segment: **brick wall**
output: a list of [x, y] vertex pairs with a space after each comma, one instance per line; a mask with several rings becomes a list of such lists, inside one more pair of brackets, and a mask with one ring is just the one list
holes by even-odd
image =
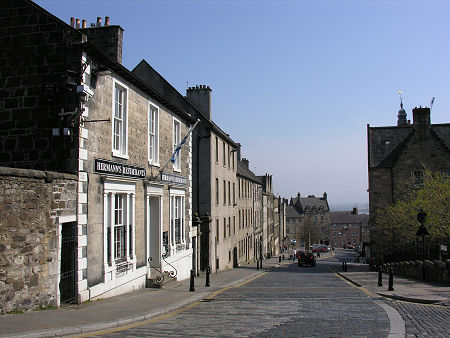
[[[64, 127], [70, 128], [70, 117], [61, 118], [58, 114], [62, 111], [75, 111], [78, 107], [76, 90], [67, 84], [67, 72], [71, 70], [80, 73], [81, 53], [72, 47], [73, 43], [81, 40], [81, 34], [30, 1], [24, 0], [4, 0], [1, 7], [0, 34], [0, 112], [0, 165], [12, 167], [71, 172], [75, 171], [74, 162], [70, 160], [74, 154], [70, 151], [76, 139], [69, 136], [53, 136], [53, 128], [60, 130], [62, 135]], [[78, 132], [71, 129], [72, 134]]]
[[76, 176], [66, 175], [40, 171], [8, 168], [0, 167], [0, 312], [5, 313], [17, 309], [31, 309], [41, 306], [58, 304], [59, 249], [60, 245], [60, 220], [65, 216], [74, 216], [76, 212]]

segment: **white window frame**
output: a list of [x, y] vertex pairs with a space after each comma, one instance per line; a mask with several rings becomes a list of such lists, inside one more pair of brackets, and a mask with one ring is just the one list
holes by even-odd
[[[176, 249], [182, 249], [186, 248], [186, 244], [185, 213], [185, 191], [180, 189], [170, 189], [169, 202], [170, 217], [169, 228], [169, 242], [170, 248], [169, 248], [171, 255], [175, 255], [178, 250]], [[179, 226], [180, 228], [178, 232], [179, 234], [179, 240], [177, 240], [176, 232], [176, 221], [177, 215], [180, 219]]]
[[[112, 178], [106, 178], [104, 183], [103, 222], [103, 233], [104, 237], [103, 246], [103, 256], [105, 276], [105, 281], [114, 279], [118, 277], [117, 265], [122, 264], [128, 264], [126, 270], [120, 274], [125, 274], [136, 269], [135, 218], [135, 180], [125, 181]], [[114, 232], [110, 229], [114, 227], [115, 211], [115, 202], [118, 195], [123, 196], [123, 203], [122, 207], [123, 211], [123, 220], [126, 231], [125, 238], [125, 255], [119, 261], [115, 256], [115, 240]], [[108, 246], [110, 247], [109, 254], [111, 257], [108, 256]], [[108, 232], [110, 235], [108, 239]]]
[[[173, 119], [173, 128], [172, 132], [173, 140], [173, 147], [172, 154], [181, 141], [181, 123], [178, 119], [174, 118]], [[175, 161], [173, 164], [173, 170], [177, 172], [181, 172], [181, 149], [175, 156]], [[178, 131], [176, 128], [177, 124], [178, 126]]]
[[[112, 156], [128, 159], [128, 96], [129, 88], [123, 83], [115, 79], [113, 80], [112, 97], [112, 122], [111, 126], [112, 130], [111, 140], [112, 150]], [[124, 93], [123, 107], [122, 112], [122, 116], [116, 117], [116, 89], [121, 89]], [[116, 133], [116, 122], [121, 123], [122, 125], [121, 129]], [[116, 145], [116, 134], [118, 138], [118, 145]]]
[[[148, 113], [148, 163], [155, 166], [159, 166], [159, 111], [159, 107], [151, 102], [149, 102]], [[153, 147], [151, 148], [152, 139], [153, 141]], [[152, 118], [154, 112], [154, 116], [152, 120]]]

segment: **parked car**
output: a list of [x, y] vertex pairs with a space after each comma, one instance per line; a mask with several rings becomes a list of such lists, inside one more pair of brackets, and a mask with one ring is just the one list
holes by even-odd
[[316, 253], [319, 252], [328, 252], [328, 249], [326, 245], [318, 244], [316, 244], [312, 246], [312, 252]]
[[299, 266], [303, 266], [304, 264], [308, 265], [315, 266], [316, 262], [314, 255], [312, 252], [298, 251], [296, 255], [298, 260], [299, 260]]

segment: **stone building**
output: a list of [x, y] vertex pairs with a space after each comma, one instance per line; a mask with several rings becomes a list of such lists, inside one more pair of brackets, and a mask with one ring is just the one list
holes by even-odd
[[238, 169], [237, 173], [238, 187], [238, 228], [237, 236], [238, 246], [237, 263], [246, 262], [252, 262], [256, 260], [261, 260], [263, 256], [262, 245], [263, 230], [262, 225], [262, 184], [260, 180], [249, 168], [249, 163], [248, 159], [240, 158], [240, 147], [238, 153]]
[[193, 139], [193, 209], [204, 220], [200, 226], [201, 236], [199, 246], [199, 267], [202, 271], [209, 266], [215, 271], [232, 268], [234, 260], [233, 256], [237, 251], [236, 233], [238, 219], [237, 202], [237, 153], [238, 145], [217, 125], [212, 121], [211, 90], [209, 86], [202, 85], [188, 88], [186, 97], [187, 101], [199, 108], [194, 117], [200, 120], [196, 135]]
[[327, 195], [325, 192], [322, 197], [315, 197], [314, 195], [310, 195], [307, 197], [301, 197], [301, 193], [298, 193], [296, 198], [291, 198], [288, 208], [287, 206], [287, 235], [292, 246], [292, 239], [295, 239], [294, 247], [307, 247], [315, 243], [322, 243], [329, 244], [329, 237], [330, 211], [327, 199]]
[[262, 234], [263, 240], [263, 246], [262, 248], [263, 256], [269, 258], [277, 253], [275, 247], [279, 245], [278, 232], [278, 228], [276, 231], [274, 227], [278, 226], [278, 221], [277, 217], [278, 216], [274, 217], [274, 205], [278, 205], [273, 201], [275, 201], [275, 197], [273, 193], [272, 179], [272, 175], [267, 174], [257, 177], [261, 180], [263, 188], [262, 193], [262, 226], [263, 230]]
[[330, 212], [330, 235], [329, 233], [330, 242], [329, 244], [334, 247], [343, 247], [349, 245], [355, 246], [361, 244], [362, 225], [359, 217], [357, 208], [353, 208], [353, 211], [338, 211]]
[[[377, 207], [394, 202], [401, 196], [400, 188], [402, 181], [413, 176], [418, 183], [423, 179], [424, 165], [434, 171], [450, 172], [450, 124], [431, 124], [430, 115], [430, 108], [416, 108], [412, 109], [413, 117], [413, 124], [408, 121], [402, 104], [398, 117], [397, 126], [379, 127], [371, 127], [367, 124], [368, 154], [369, 202], [370, 225], [373, 225], [377, 214]], [[382, 234], [372, 229], [371, 238], [371, 250], [373, 258], [382, 259], [382, 254], [384, 239]]]
[[[1, 8], [7, 18], [0, 23], [2, 51], [0, 69], [3, 78], [0, 105], [4, 112], [0, 116], [0, 165], [6, 167], [45, 170], [44, 174], [27, 174], [33, 179], [52, 176], [51, 172], [75, 175], [76, 181], [52, 191], [54, 202], [37, 211], [52, 219], [43, 226], [54, 232], [52, 248], [63, 252], [65, 236], [73, 242], [65, 255], [76, 257], [70, 271], [73, 277], [67, 291], [77, 303], [98, 297], [106, 297], [144, 287], [158, 278], [160, 272], [166, 278], [187, 278], [193, 265], [192, 198], [192, 142], [189, 136], [183, 147], [177, 149], [196, 121], [178, 102], [185, 100], [179, 92], [174, 96], [166, 94], [172, 87], [160, 76], [150, 85], [121, 65], [123, 29], [119, 26], [110, 25], [107, 17], [103, 27], [99, 17], [95, 26], [87, 28], [73, 17], [69, 26], [29, 0], [6, 1]], [[52, 260], [52, 272], [57, 271], [59, 286], [45, 300], [66, 301], [60, 291], [62, 275], [67, 273], [62, 263], [69, 258], [59, 257], [56, 262]], [[70, 206], [59, 216], [56, 209], [56, 198], [65, 190], [74, 190]], [[19, 227], [40, 229], [38, 223], [21, 223]], [[26, 248], [34, 246], [26, 236], [12, 238], [25, 240]], [[10, 270], [5, 270], [1, 276], [11, 282]], [[11, 235], [2, 231], [6, 242], [11, 241]], [[57, 188], [49, 186], [46, 194]], [[58, 208], [63, 206], [63, 201], [58, 201]]]

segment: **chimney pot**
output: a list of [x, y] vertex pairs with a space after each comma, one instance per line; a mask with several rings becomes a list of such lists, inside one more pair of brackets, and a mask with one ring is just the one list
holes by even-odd
[[111, 17], [107, 16], [105, 18], [105, 26], [109, 26], [110, 24], [110, 18]]
[[72, 17], [70, 19], [70, 24], [72, 28], [75, 28], [75, 19], [76, 18]]
[[87, 22], [84, 18], [82, 21], [82, 28], [87, 28]]
[[102, 21], [101, 17], [97, 17], [97, 27], [101, 27], [101, 19]]
[[80, 19], [76, 19], [76, 28], [79, 29], [80, 27]]

